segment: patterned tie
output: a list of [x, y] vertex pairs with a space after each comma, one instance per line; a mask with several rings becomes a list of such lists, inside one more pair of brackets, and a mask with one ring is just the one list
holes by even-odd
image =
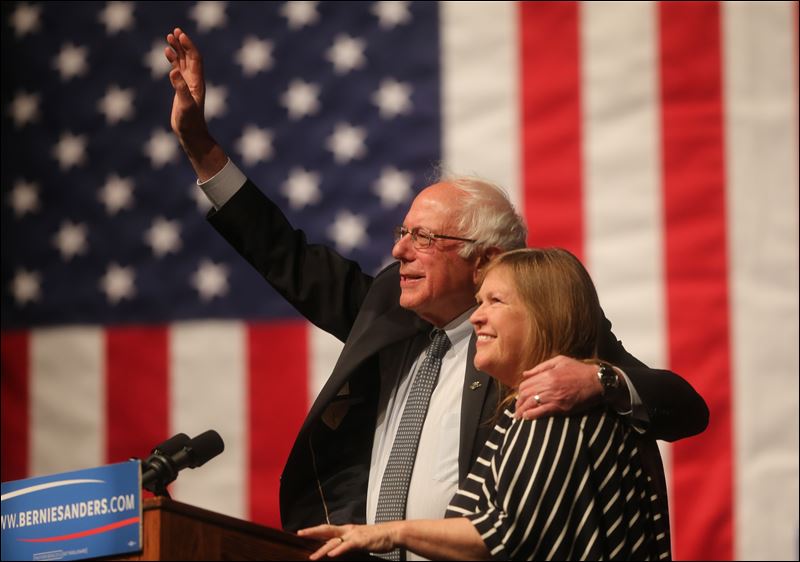
[[[443, 357], [452, 344], [443, 330], [435, 329], [432, 334], [432, 343], [428, 346], [426, 356], [422, 362], [412, 384], [408, 399], [403, 411], [397, 432], [382, 480], [375, 519], [376, 523], [388, 521], [401, 520], [405, 518], [407, 494], [414, 465], [421, 431], [426, 415], [431, 395], [436, 385]], [[401, 560], [400, 548], [378, 556], [390, 560]]]

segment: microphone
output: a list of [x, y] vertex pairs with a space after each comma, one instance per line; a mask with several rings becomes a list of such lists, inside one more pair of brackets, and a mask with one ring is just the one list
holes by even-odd
[[178, 433], [155, 447], [151, 451], [152, 455], [173, 455], [179, 451], [192, 440], [184, 433]]
[[180, 433], [157, 445], [142, 465], [142, 487], [158, 495], [169, 496], [165, 487], [177, 478], [179, 471], [188, 467], [193, 469], [201, 466], [224, 451], [224, 442], [217, 432], [213, 430], [209, 430], [191, 439], [185, 434]]

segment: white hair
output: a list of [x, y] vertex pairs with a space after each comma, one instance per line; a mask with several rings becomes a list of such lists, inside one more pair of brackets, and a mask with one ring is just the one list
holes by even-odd
[[463, 206], [455, 223], [459, 236], [475, 240], [475, 243], [468, 243], [458, 252], [462, 257], [469, 258], [481, 249], [495, 247], [505, 251], [526, 247], [527, 230], [524, 220], [517, 212], [504, 189], [497, 185], [475, 176], [457, 176], [451, 175], [442, 177], [439, 182], [449, 184], [461, 190], [465, 195]]

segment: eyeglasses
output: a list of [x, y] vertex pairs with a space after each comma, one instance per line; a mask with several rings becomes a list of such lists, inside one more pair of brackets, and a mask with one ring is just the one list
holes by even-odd
[[421, 227], [416, 227], [412, 229], [408, 229], [402, 226], [394, 227], [394, 239], [395, 243], [399, 242], [405, 235], [410, 234], [412, 243], [416, 249], [426, 249], [432, 246], [436, 239], [443, 239], [474, 243], [478, 241], [471, 239], [446, 235], [435, 234]]

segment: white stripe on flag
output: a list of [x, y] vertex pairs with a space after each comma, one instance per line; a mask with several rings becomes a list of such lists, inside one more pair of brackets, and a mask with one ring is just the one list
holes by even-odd
[[797, 559], [798, 523], [798, 165], [796, 23], [796, 6], [786, 2], [722, 3], [724, 33], [727, 148], [729, 259], [732, 274], [731, 283], [734, 384], [733, 399], [735, 434], [736, 558], [741, 559]]
[[623, 2], [610, 7], [604, 3], [583, 3], [581, 20], [583, 97], [584, 199], [587, 228], [586, 259], [599, 293], [605, 311], [614, 324], [614, 332], [638, 358], [654, 366], [666, 366], [664, 300], [660, 138], [658, 90], [656, 16], [652, 3]]
[[517, 5], [509, 2], [444, 2], [440, 4], [442, 56], [442, 158], [447, 169], [457, 174], [478, 175], [507, 189], [513, 203], [520, 209], [521, 170], [519, 144], [519, 70]]
[[246, 327], [238, 322], [193, 322], [173, 325], [170, 334], [171, 387], [170, 392], [170, 433], [184, 432], [191, 437], [209, 429], [216, 429], [225, 442], [225, 452], [197, 470], [184, 470], [174, 485], [174, 497], [187, 503], [236, 517], [248, 518], [248, 433], [247, 350]]
[[31, 439], [29, 476], [37, 476], [93, 467], [105, 464], [105, 410], [104, 339], [102, 330], [88, 327], [69, 327], [40, 329], [31, 332], [30, 345], [31, 366], [30, 371], [30, 401]]
[[[667, 367], [663, 239], [658, 48], [655, 6], [649, 2], [599, 2], [581, 4], [581, 36], [584, 173], [584, 199], [586, 223], [586, 265], [590, 270], [606, 315], [613, 323], [614, 333], [631, 353], [649, 365], [659, 368]], [[667, 476], [670, 472], [670, 446], [660, 441], [659, 445]]]
[[308, 322], [309, 346], [309, 367], [308, 402], [309, 406], [313, 403], [316, 397], [332, 372], [344, 344], [336, 338]]

